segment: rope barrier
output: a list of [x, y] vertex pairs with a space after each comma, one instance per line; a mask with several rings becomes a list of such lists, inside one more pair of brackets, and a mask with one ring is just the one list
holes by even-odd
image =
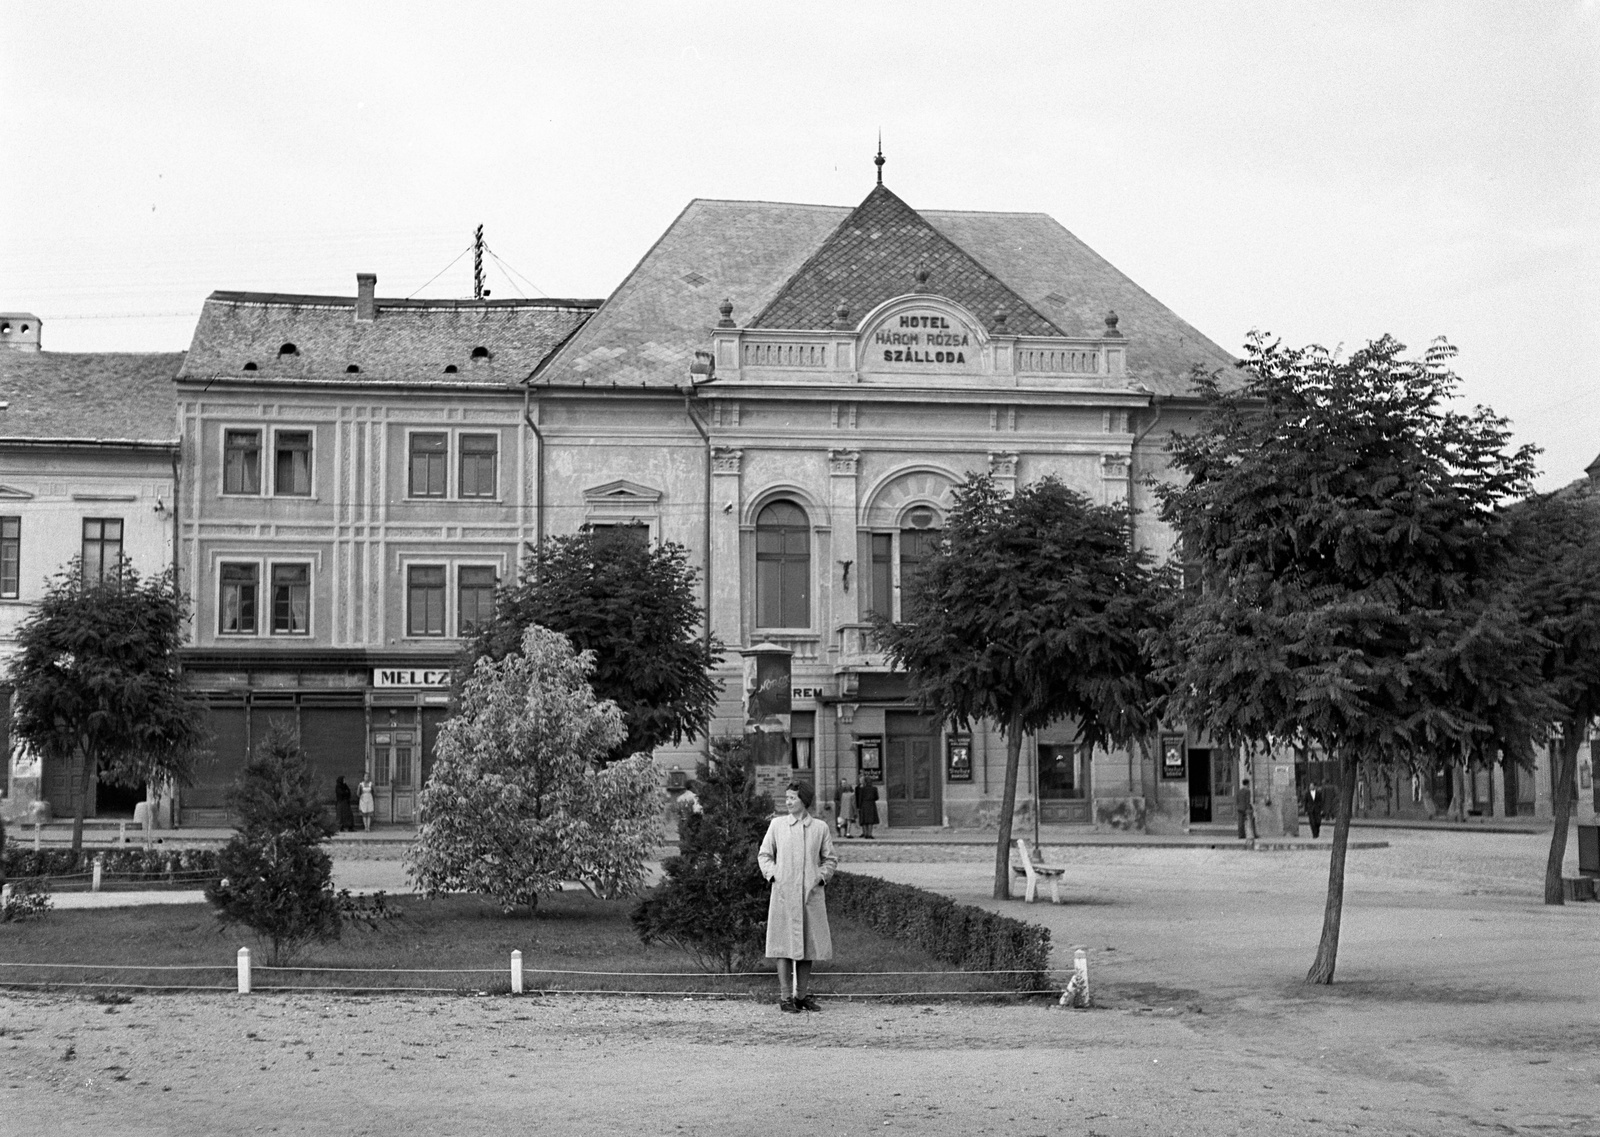
[[234, 970], [233, 966], [203, 965], [109, 965], [70, 963], [34, 963], [7, 961], [0, 961], [0, 967], [54, 969], [74, 969], [94, 971], [200, 971], [213, 970], [229, 972]]

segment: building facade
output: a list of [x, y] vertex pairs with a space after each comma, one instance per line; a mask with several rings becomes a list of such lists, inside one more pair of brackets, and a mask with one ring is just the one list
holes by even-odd
[[[100, 575], [113, 570], [123, 556], [143, 575], [158, 574], [172, 565], [179, 443], [173, 412], [171, 381], [182, 354], [79, 353], [43, 351], [40, 319], [22, 312], [0, 314], [0, 670], [15, 653], [17, 627], [44, 594], [50, 580], [79, 558], [84, 572]], [[45, 763], [10, 743], [10, 688], [0, 684], [0, 743], [10, 755], [6, 792], [6, 815], [23, 816], [33, 800], [49, 800], [57, 814], [72, 813], [80, 796], [88, 792], [87, 814], [127, 814], [156, 787], [84, 786], [76, 769]]]

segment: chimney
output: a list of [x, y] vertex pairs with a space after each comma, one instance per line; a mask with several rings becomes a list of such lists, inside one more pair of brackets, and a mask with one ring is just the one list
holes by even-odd
[[37, 352], [42, 350], [40, 319], [30, 313], [16, 312], [8, 313], [0, 312], [0, 351]]
[[357, 273], [357, 296], [355, 318], [358, 322], [370, 322], [375, 320], [376, 312], [375, 294], [376, 278], [375, 273]]

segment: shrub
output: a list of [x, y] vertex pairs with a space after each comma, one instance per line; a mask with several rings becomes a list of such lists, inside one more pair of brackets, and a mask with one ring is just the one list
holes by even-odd
[[207, 885], [206, 896], [225, 925], [246, 925], [269, 945], [272, 965], [290, 959], [309, 942], [338, 939], [341, 918], [331, 883], [331, 859], [321, 845], [335, 829], [314, 792], [296, 737], [277, 731], [270, 734], [230, 795], [230, 804], [240, 819], [240, 831], [221, 851], [217, 861], [220, 878]]
[[10, 922], [42, 917], [51, 907], [51, 899], [47, 886], [40, 880], [13, 881], [0, 892], [0, 922]]
[[742, 738], [723, 738], [713, 742], [713, 759], [697, 768], [702, 813], [684, 816], [679, 822], [680, 854], [664, 861], [665, 880], [633, 912], [631, 920], [643, 943], [664, 942], [689, 953], [707, 970], [735, 971], [749, 968], [763, 956], [769, 888], [758, 867], [756, 853], [774, 809], [768, 795], [756, 793], [750, 756]]
[[[133, 880], [153, 886], [167, 885], [201, 887], [204, 878], [217, 876], [219, 850], [206, 848], [176, 849], [150, 849], [124, 847], [97, 851], [93, 855], [101, 858], [103, 876]], [[42, 848], [38, 850], [21, 846], [13, 841], [7, 847], [3, 856], [3, 876], [29, 878], [80, 875], [85, 872], [78, 855], [66, 848]]]
[[852, 873], [838, 872], [828, 884], [827, 901], [830, 914], [852, 919], [887, 937], [912, 944], [933, 957], [968, 971], [1013, 971], [1019, 974], [996, 976], [997, 980], [1024, 992], [1047, 989], [1051, 937], [1047, 928], [989, 912], [915, 887]]

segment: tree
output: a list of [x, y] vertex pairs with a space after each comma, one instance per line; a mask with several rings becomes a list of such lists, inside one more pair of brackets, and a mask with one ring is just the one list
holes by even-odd
[[1051, 477], [1024, 487], [1008, 498], [989, 477], [973, 475], [958, 488], [941, 544], [903, 588], [902, 622], [875, 618], [876, 635], [893, 664], [904, 669], [920, 704], [963, 729], [976, 719], [991, 718], [1005, 729], [1007, 759], [995, 862], [994, 897], [1010, 897], [1010, 845], [1022, 736], [1062, 719], [1074, 719], [1082, 744], [1127, 745], [1153, 728], [1153, 688], [1141, 638], [1156, 627], [1160, 587], [1147, 555], [1131, 548], [1131, 518], [1126, 508], [1096, 505]]
[[186, 781], [201, 737], [201, 702], [185, 687], [178, 659], [188, 612], [171, 570], [145, 579], [125, 559], [104, 579], [86, 579], [76, 559], [50, 582], [44, 599], [25, 617], [17, 633], [18, 650], [9, 668], [14, 692], [14, 729], [19, 739], [50, 762], [77, 762], [84, 791], [76, 803], [72, 841], [73, 854], [81, 852], [84, 817], [97, 776], [115, 784], [137, 786], [146, 781]]
[[1600, 713], [1600, 496], [1587, 480], [1548, 495], [1529, 498], [1509, 510], [1516, 528], [1518, 555], [1507, 564], [1502, 580], [1515, 595], [1525, 621], [1540, 637], [1539, 673], [1554, 703], [1560, 741], [1551, 745], [1554, 826], [1544, 880], [1545, 904], [1563, 904], [1562, 872], [1572, 808], [1577, 754], [1592, 720]]
[[692, 954], [703, 966], [729, 972], [751, 966], [762, 957], [770, 889], [757, 864], [757, 851], [773, 812], [772, 799], [756, 791], [752, 760], [743, 737], [715, 739], [710, 759], [697, 767], [698, 794], [703, 810], [680, 821], [680, 854], [664, 861], [665, 880], [632, 912], [632, 922], [643, 943], [666, 942]]
[[722, 645], [714, 638], [699, 635], [704, 613], [695, 600], [696, 575], [682, 546], [669, 543], [651, 547], [645, 542], [601, 530], [549, 539], [524, 562], [522, 580], [498, 591], [494, 616], [474, 639], [472, 655], [500, 659], [519, 650], [525, 629], [537, 624], [566, 635], [578, 651], [593, 652], [592, 685], [599, 698], [613, 700], [623, 713], [626, 732], [606, 757], [615, 760], [702, 735], [708, 728], [719, 690], [709, 671], [720, 660]]
[[292, 959], [309, 942], [336, 940], [341, 932], [341, 916], [331, 882], [332, 860], [322, 846], [336, 828], [313, 790], [309, 772], [296, 736], [275, 729], [263, 742], [228, 798], [239, 819], [238, 832], [218, 854], [218, 879], [207, 885], [206, 896], [225, 925], [245, 924], [268, 943], [272, 965]]
[[565, 635], [534, 625], [523, 634], [519, 651], [500, 660], [481, 658], [463, 687], [457, 712], [440, 727], [432, 776], [419, 796], [420, 821], [417, 838], [405, 856], [410, 876], [426, 893], [473, 891], [494, 897], [508, 913], [523, 904], [534, 910], [541, 894], [557, 890], [563, 880], [581, 880], [596, 895], [615, 896], [636, 890], [644, 879], [644, 862], [656, 839], [663, 798], [650, 757], [641, 754], [605, 765], [627, 733], [615, 702], [597, 700], [588, 680], [594, 668], [592, 653], [576, 653]]
[[1208, 410], [1198, 430], [1170, 442], [1174, 465], [1189, 481], [1159, 487], [1162, 516], [1176, 527], [1201, 584], [1177, 606], [1166, 670], [1171, 713], [1235, 744], [1251, 747], [1316, 744], [1338, 763], [1338, 802], [1322, 936], [1307, 982], [1331, 984], [1336, 961], [1351, 810], [1359, 764], [1431, 764], [1442, 753], [1462, 753], [1509, 722], [1537, 720], [1538, 691], [1525, 672], [1529, 640], [1510, 606], [1494, 597], [1490, 574], [1509, 547], [1496, 505], [1525, 491], [1534, 466], [1531, 447], [1509, 452], [1507, 424], [1482, 407], [1466, 414], [1447, 409], [1457, 381], [1448, 365], [1454, 350], [1437, 341], [1420, 361], [1403, 359], [1404, 346], [1386, 336], [1343, 360], [1319, 347], [1292, 350], [1254, 334], [1247, 346], [1244, 383], [1225, 390], [1215, 375], [1196, 377]]

